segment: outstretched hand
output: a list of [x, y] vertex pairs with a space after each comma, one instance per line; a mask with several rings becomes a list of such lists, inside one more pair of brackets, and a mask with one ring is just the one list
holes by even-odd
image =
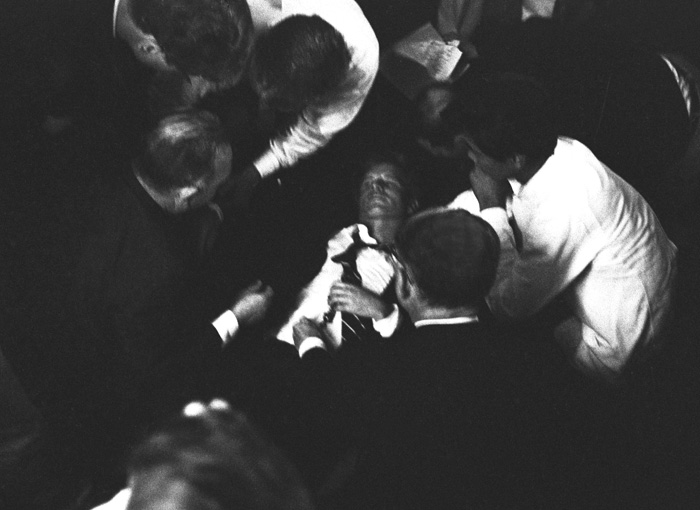
[[235, 300], [231, 308], [239, 323], [243, 326], [249, 326], [257, 324], [261, 322], [270, 307], [274, 293], [273, 289], [259, 281], [257, 281], [242, 291]]
[[328, 299], [329, 305], [337, 311], [351, 313], [363, 317], [367, 317], [377, 320], [383, 319], [391, 312], [393, 308], [391, 304], [385, 301], [378, 295], [360, 286], [341, 282], [337, 282], [331, 287]]

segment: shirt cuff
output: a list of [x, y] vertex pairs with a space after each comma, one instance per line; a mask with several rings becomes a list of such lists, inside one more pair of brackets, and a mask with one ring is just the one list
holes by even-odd
[[272, 150], [268, 150], [257, 159], [253, 164], [260, 174], [262, 178], [264, 178], [272, 174], [276, 171], [282, 166], [279, 160], [275, 155]]
[[239, 328], [239, 323], [235, 315], [231, 310], [227, 310], [211, 323], [216, 329], [220, 336], [224, 345], [228, 343], [235, 335]]
[[379, 320], [373, 320], [374, 329], [384, 338], [391, 337], [398, 327], [400, 316], [398, 305], [394, 304], [392, 312], [387, 316]]
[[309, 337], [303, 340], [298, 349], [300, 357], [303, 357], [306, 352], [315, 348], [321, 348], [324, 350], [328, 350], [323, 340], [317, 337]]

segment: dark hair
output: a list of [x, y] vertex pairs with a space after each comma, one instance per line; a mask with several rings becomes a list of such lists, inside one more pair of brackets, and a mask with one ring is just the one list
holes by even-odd
[[136, 172], [158, 191], [167, 192], [194, 184], [214, 173], [214, 164], [216, 153], [228, 144], [222, 125], [218, 118], [210, 112], [195, 110], [188, 110], [166, 116], [158, 122], [156, 127], [147, 134], [141, 156], [136, 160]]
[[236, 508], [252, 510], [309, 510], [313, 508], [310, 497], [296, 469], [274, 446], [258, 434], [242, 413], [228, 409], [209, 409], [201, 414], [194, 416], [180, 415], [164, 425], [134, 450], [129, 467], [129, 473], [137, 478], [146, 477], [147, 494], [139, 492], [139, 483], [135, 484], [129, 505], [129, 510], [145, 510], [158, 501], [167, 500], [170, 489], [178, 488], [178, 508], [185, 510], [228, 510]]
[[252, 49], [253, 37], [253, 27], [250, 11], [246, 0], [131, 0], [130, 5], [130, 13], [136, 24], [143, 32], [153, 35], [164, 54], [167, 62], [188, 76], [201, 76], [213, 81], [219, 81], [234, 73], [239, 75], [245, 70]]
[[434, 208], [422, 212], [410, 218], [397, 236], [395, 244], [398, 255], [408, 268], [417, 285], [427, 299], [434, 304], [449, 306], [480, 305], [494, 281], [500, 253], [500, 242], [494, 230], [486, 221], [461, 209]]
[[322, 97], [340, 85], [346, 74], [350, 63], [351, 57], [343, 36], [330, 24], [318, 16], [295, 15], [284, 19], [259, 38], [254, 48], [251, 66], [251, 78], [257, 91], [264, 91], [269, 97], [290, 99], [297, 104], [305, 104]]
[[453, 135], [466, 134], [472, 138], [482, 152], [496, 160], [503, 161], [516, 155], [523, 155], [531, 159], [546, 158], [552, 154], [557, 142], [556, 109], [550, 93], [543, 85], [528, 77], [509, 73], [471, 76], [455, 89], [456, 94], [442, 114]]

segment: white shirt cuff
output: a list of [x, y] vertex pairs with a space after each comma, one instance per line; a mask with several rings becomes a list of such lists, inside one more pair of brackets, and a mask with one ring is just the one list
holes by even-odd
[[239, 328], [239, 323], [234, 313], [230, 310], [227, 310], [218, 317], [218, 318], [214, 320], [212, 324], [216, 329], [220, 336], [224, 345], [234, 337]]
[[299, 356], [303, 357], [305, 353], [312, 349], [317, 348], [321, 348], [327, 350], [325, 343], [320, 338], [314, 337], [310, 337], [303, 340], [298, 349], [299, 351]]
[[262, 178], [264, 178], [272, 174], [282, 166], [279, 160], [275, 155], [272, 150], [268, 150], [260, 156], [253, 164], [260, 174]]
[[373, 320], [374, 329], [384, 338], [391, 337], [398, 327], [400, 316], [398, 305], [394, 304], [392, 312], [387, 316], [378, 320]]

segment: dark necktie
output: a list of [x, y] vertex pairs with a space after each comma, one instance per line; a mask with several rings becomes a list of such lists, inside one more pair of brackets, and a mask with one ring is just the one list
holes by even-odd
[[[360, 250], [369, 247], [376, 249], [383, 249], [377, 245], [369, 244], [360, 239], [359, 232], [355, 231], [352, 236], [353, 242], [344, 252], [332, 258], [333, 261], [341, 264], [343, 268], [343, 274], [340, 281], [358, 286], [362, 286], [362, 278], [357, 268], [357, 256]], [[375, 334], [371, 319], [346, 312], [341, 312], [342, 330], [342, 345], [344, 346], [358, 343], [367, 339], [368, 336]]]

